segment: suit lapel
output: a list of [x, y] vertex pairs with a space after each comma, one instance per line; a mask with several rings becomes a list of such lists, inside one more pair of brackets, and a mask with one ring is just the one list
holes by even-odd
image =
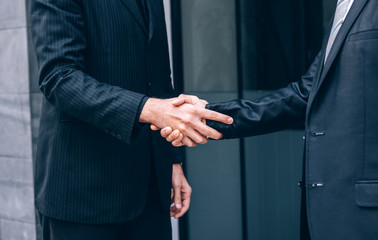
[[157, 19], [157, 15], [160, 14], [157, 12], [159, 8], [158, 8], [157, 4], [159, 4], [159, 1], [157, 0], [146, 0], [147, 5], [149, 10], [149, 32], [148, 30], [149, 36], [149, 40], [151, 40], [154, 33], [155, 25], [155, 21], [153, 20]]
[[137, 22], [140, 26], [146, 35], [148, 36], [148, 32], [144, 19], [137, 2], [135, 1], [137, 0], [120, 0], [122, 3], [129, 11], [134, 17]]
[[[352, 7], [351, 7], [350, 11], [345, 20], [336, 38], [332, 48], [329, 54], [327, 61], [322, 70], [320, 80], [319, 78], [319, 83], [317, 84], [316, 91], [316, 93], [321, 86], [325, 78], [336, 58], [352, 26], [368, 1], [369, 0], [355, 0]], [[326, 46], [327, 43], [323, 45], [323, 52], [325, 52]], [[323, 62], [324, 60], [324, 53], [323, 55]]]
[[318, 89], [319, 84], [322, 72], [324, 67], [325, 51], [328, 42], [328, 38], [332, 29], [333, 19], [332, 19], [325, 32], [325, 36], [327, 36], [323, 38], [322, 48], [321, 61], [318, 67], [317, 73], [314, 78], [313, 83], [312, 89], [310, 94], [308, 102], [308, 106], [309, 106], [306, 111], [306, 115], [308, 115], [312, 105], [314, 97], [315, 97], [316, 89]]
[[320, 65], [319, 66], [318, 74], [316, 76], [314, 83], [315, 83], [313, 89], [316, 89], [319, 85], [320, 80], [324, 67], [324, 62], [326, 50], [327, 45], [329, 36], [331, 32], [333, 24], [333, 18], [332, 18], [329, 25], [328, 26], [325, 32], [325, 36], [327, 36], [328, 37], [324, 37], [322, 44], [322, 48], [320, 49], [324, 50], [322, 52], [321, 58], [322, 60]]

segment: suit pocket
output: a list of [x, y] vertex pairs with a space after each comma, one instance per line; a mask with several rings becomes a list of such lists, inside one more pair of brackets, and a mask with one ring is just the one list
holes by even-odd
[[363, 207], [377, 208], [378, 206], [378, 180], [367, 180], [365, 181], [357, 181], [355, 185], [356, 202], [358, 206]]
[[351, 42], [364, 40], [377, 39], [378, 37], [378, 29], [376, 30], [372, 30], [360, 32], [355, 33], [350, 35], [348, 41]]

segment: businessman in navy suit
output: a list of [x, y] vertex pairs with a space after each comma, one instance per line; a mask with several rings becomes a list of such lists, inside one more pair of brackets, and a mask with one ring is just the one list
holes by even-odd
[[[223, 133], [225, 139], [259, 135], [303, 125], [305, 126], [304, 172], [301, 184], [302, 196], [301, 240], [368, 240], [378, 239], [378, 87], [378, 0], [339, 0], [334, 18], [329, 27], [320, 52], [302, 79], [269, 95], [253, 101], [245, 100], [238, 100], [222, 103], [209, 104], [205, 107], [234, 117], [234, 124], [228, 125], [208, 121], [208, 125]], [[173, 127], [164, 130], [162, 135], [176, 146], [181, 146], [179, 131]], [[206, 103], [193, 96], [181, 96], [181, 100], [175, 104], [189, 103], [204, 107]], [[169, 135], [174, 129], [176, 136]]]
[[68, 239], [108, 240], [135, 239], [171, 239], [170, 216], [181, 217], [189, 208], [191, 189], [184, 176], [180, 164], [183, 160], [182, 150], [176, 150], [157, 134], [151, 133], [147, 123], [152, 123], [160, 127], [173, 126], [192, 139], [188, 145], [208, 142], [206, 136], [218, 139], [221, 134], [202, 123], [201, 118], [217, 120], [227, 123], [230, 117], [195, 106], [172, 106], [174, 92], [172, 88], [163, 3], [161, 0], [30, 0], [30, 11], [31, 31], [38, 62], [40, 78], [39, 85], [44, 94], [36, 160], [34, 164], [35, 190], [35, 203], [42, 228], [43, 239]]

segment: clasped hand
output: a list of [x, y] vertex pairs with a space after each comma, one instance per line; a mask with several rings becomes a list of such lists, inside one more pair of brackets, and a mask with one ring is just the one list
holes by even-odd
[[221, 122], [225, 124], [232, 124], [233, 120], [231, 117], [217, 112], [205, 109], [205, 107], [208, 103], [207, 101], [199, 99], [198, 97], [189, 95], [181, 95], [177, 98], [172, 100], [171, 103], [175, 110], [173, 115], [171, 117], [180, 119], [182, 123], [176, 125], [172, 121], [172, 125], [168, 124], [151, 124], [151, 129], [155, 131], [161, 129], [161, 136], [165, 138], [169, 142], [171, 142], [173, 146], [178, 147], [183, 146], [194, 147], [198, 144], [206, 144], [210, 138], [215, 139], [221, 139], [222, 134], [206, 125], [206, 120], [211, 120]]

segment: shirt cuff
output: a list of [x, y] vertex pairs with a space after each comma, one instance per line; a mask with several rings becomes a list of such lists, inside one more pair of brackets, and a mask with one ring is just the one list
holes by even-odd
[[135, 123], [135, 127], [141, 127], [145, 124], [139, 122], [140, 116], [145, 104], [149, 98], [150, 97], [144, 96], [140, 102], [136, 115]]
[[183, 165], [183, 164], [185, 160], [185, 147], [174, 147], [175, 157], [173, 161], [173, 164], [179, 164]]

